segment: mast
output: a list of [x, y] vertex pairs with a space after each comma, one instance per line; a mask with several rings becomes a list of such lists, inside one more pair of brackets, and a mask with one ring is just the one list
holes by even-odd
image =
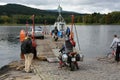
[[26, 21], [26, 34], [28, 34], [28, 21]]
[[60, 5], [60, 0], [58, 0], [58, 4], [59, 2], [58, 7], [58, 11], [60, 17], [62, 11], [62, 7]]
[[32, 18], [32, 23], [33, 21], [32, 28], [32, 37], [34, 41], [35, 39], [34, 35], [35, 27], [34, 20], [35, 16], [33, 13]]
[[66, 24], [64, 20], [64, 19], [61, 14], [62, 10], [62, 8], [60, 4], [60, 0], [58, 0], [58, 9], [57, 7], [58, 12], [58, 16], [56, 21], [54, 25], [54, 26], [58, 28], [59, 32], [58, 36], [59, 34], [59, 38], [60, 36], [62, 39], [63, 35], [63, 34], [66, 28]]
[[60, 0], [58, 0], [58, 4], [59, 2], [58, 7], [59, 8], [57, 8], [59, 16], [58, 15], [57, 22], [64, 22], [64, 19], [61, 14], [62, 10], [62, 8], [60, 4]]

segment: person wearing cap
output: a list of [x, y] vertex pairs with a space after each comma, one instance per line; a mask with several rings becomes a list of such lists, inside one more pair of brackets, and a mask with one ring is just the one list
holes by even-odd
[[57, 35], [58, 34], [58, 30], [56, 26], [52, 31], [52, 34]]
[[30, 71], [31, 73], [30, 68], [32, 63], [33, 57], [33, 48], [32, 44], [31, 35], [28, 34], [23, 41], [21, 45], [21, 50], [23, 54], [24, 52], [25, 62], [25, 72], [29, 73]]
[[114, 49], [115, 50], [116, 50], [117, 44], [117, 42], [120, 42], [120, 41], [117, 35], [115, 33], [114, 38], [110, 46], [110, 48]]
[[71, 28], [67, 27], [66, 32], [65, 32], [68, 38], [69, 38], [70, 34], [70, 29]]
[[110, 48], [112, 48], [115, 52], [114, 56], [115, 54], [115, 59], [118, 63], [119, 62], [119, 58], [120, 50], [118, 49], [119, 47], [118, 48], [119, 45], [118, 44], [120, 41], [117, 35], [115, 33], [114, 38], [110, 46]]
[[52, 31], [52, 36], [55, 41], [59, 40], [58, 39], [58, 35], [56, 34], [58, 34], [58, 30], [56, 26]]

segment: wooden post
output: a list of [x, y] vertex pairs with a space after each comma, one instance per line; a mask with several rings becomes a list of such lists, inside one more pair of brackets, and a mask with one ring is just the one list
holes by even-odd
[[28, 21], [26, 21], [26, 36], [28, 33]]
[[32, 39], [35, 40], [34, 33], [35, 29], [34, 18], [35, 17], [33, 13], [32, 18], [33, 23], [32, 30]]
[[74, 37], [73, 29], [74, 21], [74, 15], [72, 15], [72, 19], [71, 17], [72, 21], [71, 28], [70, 36], [70, 39], [73, 39]]

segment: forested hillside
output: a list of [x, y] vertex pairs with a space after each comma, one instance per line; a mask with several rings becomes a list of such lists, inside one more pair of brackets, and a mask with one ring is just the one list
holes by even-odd
[[[31, 17], [34, 13], [35, 17], [35, 23], [38, 24], [44, 24], [46, 20], [46, 24], [52, 24], [56, 21], [58, 14], [59, 13], [53, 10], [46, 10], [31, 8], [26, 6], [15, 4], [6, 4], [8, 5], [4, 5], [0, 6], [0, 24], [25, 24], [27, 20], [31, 25], [32, 23]], [[63, 11], [62, 14], [62, 15], [67, 23], [70, 23], [71, 21], [71, 15], [74, 15], [75, 17], [75, 23], [93, 24], [120, 24], [120, 11], [116, 11], [111, 13], [105, 14], [96, 13], [88, 14], [83, 14], [72, 12]]]

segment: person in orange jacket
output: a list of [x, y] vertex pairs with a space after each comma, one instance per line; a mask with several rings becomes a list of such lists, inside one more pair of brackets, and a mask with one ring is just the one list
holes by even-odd
[[[26, 32], [22, 29], [20, 32], [20, 39], [21, 45], [24, 40], [26, 36]], [[24, 55], [21, 50], [20, 57], [21, 59], [25, 59]]]

